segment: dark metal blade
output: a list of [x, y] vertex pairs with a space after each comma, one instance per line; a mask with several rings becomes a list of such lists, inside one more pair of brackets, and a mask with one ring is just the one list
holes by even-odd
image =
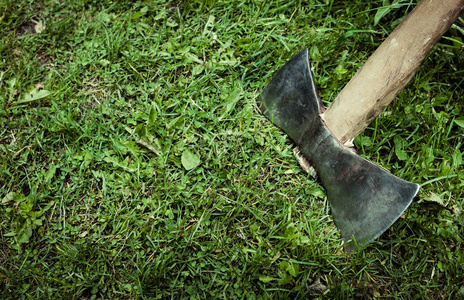
[[281, 128], [298, 144], [304, 132], [319, 115], [319, 102], [316, 87], [312, 77], [308, 57], [307, 48], [298, 53], [292, 58], [279, 70], [260, 95], [259, 100], [260, 108], [264, 115], [268, 118], [276, 125]]
[[[410, 204], [419, 189], [419, 185], [405, 181], [393, 175], [382, 168], [357, 155], [342, 145], [330, 132], [320, 117], [321, 106], [310, 67], [307, 48], [293, 57], [274, 77], [259, 97], [263, 113], [275, 124], [284, 130], [300, 147], [301, 151], [311, 163], [316, 170], [327, 192], [328, 200], [334, 220], [341, 233], [344, 240], [348, 241], [354, 237], [358, 244], [366, 245], [378, 237], [396, 221]], [[350, 242], [344, 248], [349, 251], [353, 248], [354, 244]]]

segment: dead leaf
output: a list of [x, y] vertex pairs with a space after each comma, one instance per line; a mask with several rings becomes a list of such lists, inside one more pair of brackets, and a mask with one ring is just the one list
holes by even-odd
[[327, 290], [327, 286], [321, 283], [321, 278], [319, 277], [317, 277], [313, 284], [312, 284], [308, 287], [312, 292], [313, 294], [317, 294], [322, 293]]
[[438, 204], [443, 206], [444, 204], [441, 198], [441, 197], [436, 194], [432, 192], [426, 199], [428, 201], [438, 203]]
[[442, 208], [447, 210], [452, 213], [453, 213], [453, 209], [448, 208], [444, 203], [441, 197], [433, 192], [423, 200], [420, 202], [422, 203], [430, 205], [436, 205]]
[[79, 238], [84, 238], [88, 233], [88, 231], [85, 231], [83, 232], [77, 236], [81, 237]]
[[33, 22], [37, 24], [34, 27], [36, 33], [39, 34], [45, 29], [45, 25], [43, 25], [41, 21], [35, 21]]
[[461, 211], [458, 207], [457, 205], [453, 205], [452, 208], [452, 212], [453, 210], [454, 215], [459, 216], [461, 215]]

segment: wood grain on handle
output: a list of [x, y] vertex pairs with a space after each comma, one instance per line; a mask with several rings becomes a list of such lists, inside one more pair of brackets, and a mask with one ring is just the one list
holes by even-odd
[[355, 137], [370, 124], [409, 82], [428, 53], [440, 38], [460, 15], [464, 8], [464, 0], [422, 0], [395, 30], [389, 36], [366, 62], [345, 87], [325, 112], [323, 117], [328, 127], [335, 136], [343, 143], [348, 141]]

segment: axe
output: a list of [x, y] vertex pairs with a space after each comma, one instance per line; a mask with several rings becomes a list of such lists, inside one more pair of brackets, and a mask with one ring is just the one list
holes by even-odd
[[274, 76], [258, 97], [259, 107], [264, 115], [289, 135], [317, 173], [325, 189], [333, 218], [345, 243], [345, 251], [349, 252], [359, 245], [367, 245], [378, 237], [392, 225], [408, 207], [419, 189], [419, 185], [401, 179], [356, 154], [343, 144], [348, 143], [370, 124], [409, 82], [425, 57], [442, 35], [460, 15], [464, 8], [464, 0], [422, 0], [372, 55], [344, 88], [326, 111], [319, 98], [310, 65], [307, 49], [302, 50], [287, 62]]

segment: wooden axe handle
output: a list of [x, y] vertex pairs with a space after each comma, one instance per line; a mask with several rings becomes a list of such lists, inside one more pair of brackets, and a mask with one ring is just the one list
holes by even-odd
[[464, 8], [464, 0], [422, 0], [395, 30], [389, 36], [372, 55], [344, 88], [323, 115], [325, 122], [335, 137], [344, 143], [354, 138], [366, 128], [384, 109], [409, 82], [430, 50], [460, 15]]

